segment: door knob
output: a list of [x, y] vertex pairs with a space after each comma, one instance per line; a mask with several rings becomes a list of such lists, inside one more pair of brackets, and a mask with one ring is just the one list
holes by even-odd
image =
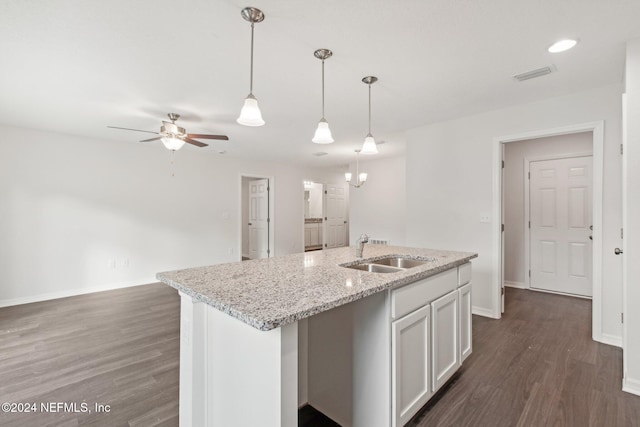
[[614, 253], [617, 255], [619, 255], [623, 253], [623, 251], [621, 249], [617, 248], [615, 248]]
[[593, 236], [590, 235], [589, 238], [591, 240], [593, 240]]

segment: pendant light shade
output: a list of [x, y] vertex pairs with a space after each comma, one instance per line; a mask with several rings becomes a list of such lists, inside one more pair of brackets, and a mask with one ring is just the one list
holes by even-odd
[[319, 122], [312, 141], [318, 144], [326, 144], [333, 143], [334, 141], [327, 121], [323, 117]]
[[238, 123], [245, 126], [261, 126], [265, 124], [260, 111], [257, 100], [252, 94], [249, 94], [245, 100], [239, 117], [237, 120]]
[[251, 23], [251, 39], [250, 72], [250, 90], [249, 94], [245, 100], [240, 115], [237, 120], [237, 123], [246, 126], [261, 126], [265, 124], [260, 111], [257, 100], [253, 94], [253, 61], [254, 39], [254, 24], [264, 21], [264, 13], [259, 9], [251, 7], [246, 7], [241, 12], [242, 18]]
[[376, 154], [378, 153], [377, 146], [373, 137], [371, 134], [368, 134], [364, 141], [361, 151], [364, 154]]
[[181, 139], [173, 137], [162, 137], [161, 140], [165, 147], [170, 150], [179, 150], [185, 143], [185, 141]]
[[318, 144], [327, 144], [334, 143], [328, 123], [325, 118], [324, 113], [324, 106], [325, 102], [324, 91], [324, 61], [332, 56], [332, 51], [328, 49], [319, 49], [314, 52], [314, 56], [322, 61], [322, 117], [319, 122], [312, 141]]
[[368, 133], [365, 138], [361, 151], [364, 154], [377, 154], [378, 152], [374, 137], [371, 133], [371, 85], [377, 81], [377, 77], [373, 76], [367, 76], [362, 79], [363, 82], [368, 85], [369, 98], [368, 111], [368, 118], [369, 124]]

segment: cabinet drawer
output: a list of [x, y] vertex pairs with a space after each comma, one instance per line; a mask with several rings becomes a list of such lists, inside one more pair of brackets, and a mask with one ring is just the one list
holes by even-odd
[[458, 276], [458, 269], [454, 268], [416, 282], [398, 288], [391, 291], [391, 315], [394, 320], [418, 308], [427, 304], [441, 296], [457, 288]]
[[458, 286], [461, 286], [466, 284], [470, 282], [471, 280], [472, 270], [470, 261], [458, 267]]

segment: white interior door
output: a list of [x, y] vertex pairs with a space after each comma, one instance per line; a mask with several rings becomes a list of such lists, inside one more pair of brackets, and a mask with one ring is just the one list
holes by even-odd
[[531, 288], [587, 296], [592, 296], [592, 241], [590, 241], [592, 220], [592, 156], [536, 161], [530, 162], [530, 244]]
[[325, 248], [333, 248], [347, 246], [347, 230], [346, 207], [346, 190], [343, 186], [328, 184], [325, 187], [325, 201], [324, 205], [325, 209], [324, 227], [325, 231]]
[[268, 204], [269, 194], [269, 179], [259, 179], [250, 181], [249, 186], [249, 258], [254, 259], [269, 257], [269, 208]]

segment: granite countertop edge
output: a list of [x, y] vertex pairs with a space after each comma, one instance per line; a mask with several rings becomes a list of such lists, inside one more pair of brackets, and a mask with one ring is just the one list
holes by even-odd
[[[166, 276], [174, 272], [157, 273], [156, 278], [162, 282], [193, 298], [194, 300], [202, 302], [261, 331], [268, 331], [312, 316], [386, 290], [401, 286], [429, 277], [466, 263], [479, 255], [472, 253], [465, 253], [466, 256], [458, 258], [450, 262], [427, 269], [413, 272], [409, 269], [402, 272], [402, 277], [383, 277], [389, 279], [382, 283], [342, 297], [320, 303], [309, 308], [274, 317], [267, 316], [260, 318], [248, 314], [218, 299], [207, 296]], [[356, 260], [336, 265], [337, 267], [355, 264], [364, 260]], [[363, 261], [373, 261], [392, 254], [387, 254], [369, 258]], [[409, 258], [420, 259], [420, 256], [411, 256]], [[377, 276], [381, 275], [377, 273], [368, 273]], [[388, 276], [394, 276], [401, 273], [395, 273]]]

